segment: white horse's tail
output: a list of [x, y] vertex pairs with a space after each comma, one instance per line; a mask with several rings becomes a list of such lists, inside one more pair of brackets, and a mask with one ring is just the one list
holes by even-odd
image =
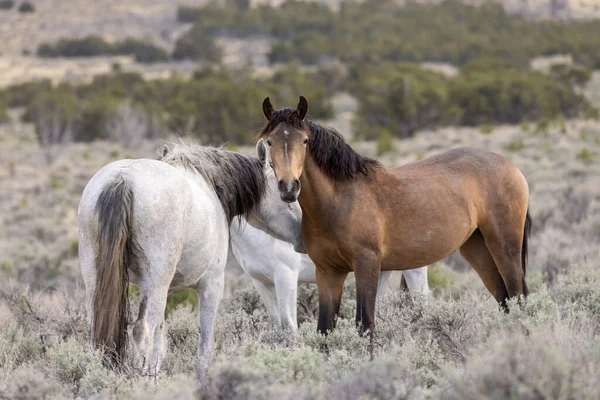
[[93, 299], [92, 339], [96, 345], [104, 350], [110, 364], [117, 367], [121, 365], [124, 359], [127, 335], [128, 299], [128, 268], [136, 264], [137, 247], [132, 237], [131, 226], [132, 213], [133, 193], [130, 183], [121, 175], [105, 186], [99, 196], [96, 205], [96, 212], [98, 216], [98, 250], [95, 261], [96, 273], [96, 286]]

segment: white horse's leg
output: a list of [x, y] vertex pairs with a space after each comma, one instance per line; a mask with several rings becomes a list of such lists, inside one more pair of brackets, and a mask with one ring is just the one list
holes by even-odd
[[200, 280], [196, 287], [199, 303], [198, 307], [199, 329], [199, 337], [197, 353], [200, 368], [203, 369], [209, 365], [213, 360], [214, 336], [214, 329], [218, 307], [223, 294], [224, 284], [224, 272], [222, 267], [219, 272], [205, 276]]
[[265, 305], [269, 314], [271, 321], [271, 323], [277, 327], [280, 327], [281, 321], [281, 317], [278, 309], [278, 305], [276, 291], [276, 287], [272, 284], [266, 284], [256, 279], [252, 279], [253, 283]]
[[429, 293], [429, 288], [427, 276], [427, 266], [410, 270], [406, 270], [402, 272], [408, 288], [409, 292], [414, 293], [418, 293], [425, 294]]
[[277, 305], [280, 321], [280, 329], [296, 332], [297, 328], [297, 298], [298, 276], [298, 272], [296, 272], [282, 268], [275, 277], [275, 285], [277, 300]]
[[79, 256], [81, 272], [86, 291], [86, 307], [88, 322], [91, 326], [93, 319], [93, 300], [96, 284], [96, 277], [95, 260], [96, 256], [93, 245], [90, 243], [94, 236], [87, 225], [81, 224], [79, 228]]
[[382, 271], [379, 276], [378, 283], [376, 299], [376, 311], [377, 313], [383, 303], [389, 284], [389, 280], [391, 276], [393, 271]]
[[148, 286], [144, 285], [140, 286], [141, 303], [137, 321], [135, 322], [133, 330], [133, 342], [135, 351], [134, 358], [134, 367], [141, 369], [143, 374], [155, 375], [159, 372], [164, 354], [164, 348], [160, 347], [155, 347], [155, 344], [160, 344], [163, 336], [164, 316], [167, 301], [168, 289], [170, 281], [161, 284]]
[[[163, 361], [166, 354], [166, 335], [165, 322], [163, 317], [163, 321], [155, 328], [153, 344], [153, 350], [152, 355], [150, 361], [150, 365], [152, 369], [150, 374], [156, 375], [160, 370]], [[164, 316], [164, 310], [163, 313]]]

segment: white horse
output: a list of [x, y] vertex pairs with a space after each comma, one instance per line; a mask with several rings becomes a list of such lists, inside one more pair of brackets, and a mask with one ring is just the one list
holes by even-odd
[[130, 281], [140, 287], [140, 309], [132, 330], [133, 364], [145, 374], [157, 374], [165, 353], [164, 313], [169, 289], [194, 287], [198, 295], [199, 341], [197, 354], [202, 367], [212, 360], [215, 318], [223, 290], [225, 265], [228, 251], [230, 222], [237, 216], [245, 216], [252, 224], [281, 239], [294, 243], [299, 237], [299, 205], [285, 205], [280, 200], [274, 179], [266, 179], [264, 164], [255, 158], [217, 148], [176, 145], [171, 149], [165, 148], [161, 161], [145, 159], [116, 161], [106, 166], [93, 176], [83, 192], [79, 207], [79, 256], [87, 297], [86, 303], [94, 343], [105, 350], [109, 360], [118, 365], [124, 361], [127, 336], [127, 288]]
[[[316, 283], [316, 269], [315, 265], [306, 254], [297, 253], [292, 245], [284, 240], [276, 239], [263, 231], [247, 225], [236, 219], [231, 226], [231, 245], [233, 254], [242, 268], [251, 278], [265, 305], [273, 323], [281, 329], [293, 331], [297, 330], [297, 283]], [[427, 294], [429, 290], [427, 275], [427, 266], [415, 269], [402, 271], [402, 285], [411, 292]], [[392, 271], [383, 271], [379, 277], [376, 303], [380, 305], [386, 293]], [[261, 139], [256, 147], [259, 158], [265, 167], [268, 176], [273, 177], [274, 173], [268, 162], [266, 150]], [[298, 207], [298, 220], [301, 224], [301, 211]], [[292, 229], [296, 232], [301, 228], [299, 226]], [[295, 245], [299, 243], [296, 238]]]

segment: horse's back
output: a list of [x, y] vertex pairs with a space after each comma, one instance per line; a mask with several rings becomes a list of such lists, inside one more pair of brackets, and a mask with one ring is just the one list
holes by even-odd
[[393, 269], [400, 265], [411, 268], [427, 265], [448, 255], [461, 246], [479, 226], [507, 213], [507, 207], [523, 207], [526, 212], [528, 200], [528, 184], [519, 169], [499, 154], [462, 146], [397, 168], [380, 171], [374, 193], [380, 206], [372, 217], [387, 233], [383, 242], [384, 256], [383, 269]]
[[[224, 213], [213, 190], [203, 183], [202, 177], [198, 181], [177, 168], [160, 161], [147, 159], [121, 160], [107, 165], [97, 172], [85, 188], [80, 204], [79, 217], [84, 237], [86, 228], [96, 230], [96, 204], [101, 193], [115, 180], [122, 179], [128, 183], [132, 194], [131, 230], [136, 238], [136, 243], [147, 256], [147, 262], [158, 264], [172, 263], [180, 258], [181, 278], [187, 284], [198, 278], [199, 271], [190, 272], [199, 266], [205, 266], [214, 262], [210, 257], [216, 257], [224, 260], [223, 251], [216, 251], [220, 248], [227, 250], [228, 231]], [[87, 236], [93, 236], [93, 231]]]
[[471, 199], [475, 197], [484, 202], [493, 201], [499, 197], [528, 197], [528, 186], [524, 176], [516, 166], [500, 154], [470, 147], [458, 147], [399, 167], [388, 170], [395, 178], [409, 185], [417, 184], [428, 190], [433, 198], [437, 194], [451, 194], [459, 198], [465, 196]]

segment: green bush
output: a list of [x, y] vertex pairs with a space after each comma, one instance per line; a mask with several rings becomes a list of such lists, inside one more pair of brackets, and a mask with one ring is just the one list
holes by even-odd
[[0, 10], [9, 10], [13, 8], [15, 4], [13, 0], [1, 0], [0, 3]]
[[371, 139], [377, 138], [383, 130], [387, 130], [397, 137], [406, 137], [411, 135], [418, 129], [452, 122], [456, 118], [454, 107], [449, 101], [448, 79], [436, 73], [421, 69], [418, 65], [402, 63], [383, 63], [375, 66], [367, 64], [358, 66], [351, 73], [348, 85], [350, 90], [359, 100], [359, 107], [355, 122], [355, 133], [360, 137]]
[[378, 157], [386, 153], [390, 152], [394, 150], [394, 138], [392, 134], [387, 130], [383, 130], [381, 134], [377, 140], [377, 146], [376, 153]]
[[190, 304], [194, 310], [198, 305], [198, 300], [197, 295], [194, 289], [188, 288], [183, 289], [179, 289], [169, 293], [167, 300], [166, 314], [168, 315], [175, 310], [178, 306]]
[[481, 57], [500, 59], [511, 66], [526, 67], [532, 57], [561, 53], [571, 53], [577, 62], [592, 67], [600, 65], [600, 57], [596, 50], [600, 45], [600, 25], [593, 21], [531, 21], [517, 15], [508, 15], [501, 5], [488, 3], [481, 6], [470, 6], [457, 1], [445, 1], [438, 4], [421, 4], [413, 2], [400, 6], [393, 0], [369, 0], [362, 2], [342, 2], [338, 13], [322, 3], [288, 0], [278, 7], [263, 5], [250, 9], [243, 0], [242, 5], [231, 2], [220, 4], [213, 2], [201, 8], [181, 7], [178, 12], [178, 19], [183, 22], [194, 22], [194, 28], [203, 34], [247, 37], [251, 35], [269, 35], [282, 42], [275, 45], [270, 58], [275, 61], [299, 60], [306, 63], [317, 63], [321, 58], [336, 57], [347, 62], [361, 61], [375, 63], [383, 60], [413, 62], [434, 61], [464, 64]]
[[347, 85], [348, 90], [359, 99], [359, 107], [354, 130], [361, 137], [372, 139], [377, 138], [382, 130], [389, 130], [395, 137], [406, 137], [412, 135], [416, 130], [437, 125], [452, 124], [483, 127], [503, 123], [516, 124], [528, 121], [561, 117], [568, 118], [583, 114], [590, 108], [589, 103], [568, 84], [534, 71], [509, 68], [480, 68], [475, 64], [471, 64], [455, 77], [447, 78], [433, 72], [421, 69], [418, 65], [402, 63], [381, 63], [375, 66], [369, 64], [353, 66]]
[[205, 34], [202, 29], [199, 29], [198, 26], [194, 26], [191, 30], [186, 33], [180, 38], [176, 42], [174, 51], [172, 55], [174, 59], [179, 60], [187, 59], [217, 62], [221, 60], [221, 49], [216, 44], [214, 40], [211, 36]]
[[18, 11], [21, 13], [31, 13], [35, 12], [35, 6], [31, 3], [27, 1], [24, 2], [20, 4]]
[[123, 55], [133, 55], [136, 61], [142, 63], [148, 63], [168, 61], [169, 59], [169, 54], [163, 49], [157, 46], [136, 39], [128, 38], [121, 42], [115, 43], [113, 53]]
[[43, 57], [86, 57], [113, 54], [113, 46], [102, 38], [101, 36], [91, 35], [80, 39], [62, 39], [53, 45], [45, 43], [41, 44], [38, 49], [38, 56]]
[[50, 80], [36, 80], [10, 86], [4, 89], [3, 93], [7, 100], [7, 107], [23, 107], [27, 106], [38, 93], [49, 90], [52, 85]]
[[133, 55], [138, 62], [147, 63], [166, 61], [169, 59], [168, 53], [163, 49], [152, 44], [135, 39], [129, 38], [114, 44], [108, 42], [99, 36], [94, 35], [90, 35], [83, 38], [77, 39], [61, 39], [56, 44], [42, 43], [38, 48], [38, 56], [43, 57], [88, 57], [104, 55]]

